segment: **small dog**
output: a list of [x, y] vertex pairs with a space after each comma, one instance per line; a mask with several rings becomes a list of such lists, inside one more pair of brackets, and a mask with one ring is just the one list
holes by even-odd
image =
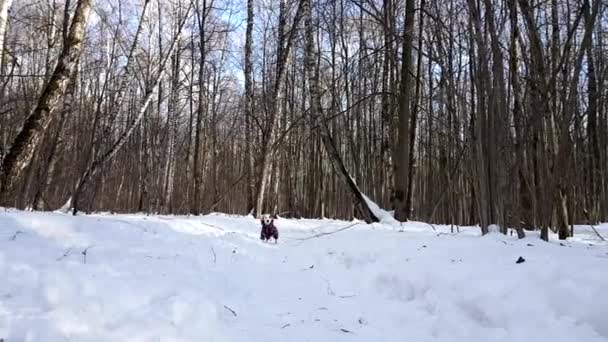
[[274, 219], [270, 215], [266, 214], [261, 216], [261, 221], [262, 227], [260, 235], [260, 239], [266, 242], [269, 242], [271, 237], [275, 239], [275, 245], [278, 241], [279, 234], [277, 229], [274, 224]]

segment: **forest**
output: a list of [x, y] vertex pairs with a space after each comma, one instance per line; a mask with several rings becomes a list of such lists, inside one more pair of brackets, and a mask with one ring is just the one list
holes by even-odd
[[139, 0], [0, 0], [0, 205], [24, 209], [163, 214], [264, 213], [295, 217], [379, 220], [370, 209], [370, 202], [392, 211], [397, 220], [462, 225], [479, 225], [484, 234], [492, 224], [504, 232], [513, 227], [522, 238], [527, 230], [538, 229], [545, 240], [552, 229], [563, 240], [571, 235], [573, 225], [608, 222], [608, 47], [608, 5], [600, 0]]

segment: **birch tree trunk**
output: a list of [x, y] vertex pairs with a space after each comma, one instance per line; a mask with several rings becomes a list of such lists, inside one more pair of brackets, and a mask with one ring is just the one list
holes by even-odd
[[11, 6], [13, 0], [0, 0], [0, 58], [4, 57], [4, 42], [6, 29], [8, 21], [8, 12]]
[[175, 180], [175, 158], [177, 146], [178, 124], [179, 90], [180, 86], [179, 82], [180, 62], [180, 56], [179, 37], [178, 40], [178, 46], [172, 58], [172, 75], [169, 105], [168, 111], [167, 126], [168, 136], [165, 169], [165, 183], [164, 206], [165, 213], [172, 213], [172, 197]]

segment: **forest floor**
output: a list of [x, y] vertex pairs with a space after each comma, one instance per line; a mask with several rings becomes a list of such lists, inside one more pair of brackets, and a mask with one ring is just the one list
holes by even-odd
[[[0, 339], [5, 342], [50, 341], [333, 341], [485, 341], [579, 341], [592, 342], [608, 341], [608, 244], [600, 241], [588, 227], [576, 226], [574, 239], [544, 243], [532, 232], [523, 240], [494, 233], [481, 237], [477, 227], [461, 227], [459, 232], [451, 233], [451, 227], [416, 223], [398, 224], [385, 214], [381, 223], [369, 226], [355, 221], [276, 219], [281, 234], [278, 245], [263, 243], [259, 240], [260, 223], [250, 216], [215, 214], [198, 217], [96, 214], [75, 217], [59, 213], [42, 213], [0, 209]], [[597, 228], [608, 238], [608, 224]], [[526, 262], [516, 263], [521, 256]]]

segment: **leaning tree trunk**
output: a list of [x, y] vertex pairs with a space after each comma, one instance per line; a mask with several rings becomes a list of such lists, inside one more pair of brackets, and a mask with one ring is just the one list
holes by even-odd
[[10, 192], [23, 171], [30, 163], [51, 121], [52, 116], [67, 88], [72, 71], [76, 66], [84, 45], [85, 30], [93, 0], [80, 0], [77, 5], [67, 38], [55, 69], [44, 89], [33, 112], [29, 115], [22, 129], [17, 136], [8, 153], [4, 158], [0, 172], [0, 198], [5, 198]]
[[347, 187], [347, 189], [352, 195], [355, 203], [355, 207], [359, 213], [367, 223], [378, 222], [379, 220], [371, 210], [358, 187], [346, 168], [337, 148], [333, 140], [322, 110], [321, 99], [321, 95], [319, 83], [319, 71], [316, 65], [317, 58], [314, 52], [314, 42], [312, 18], [311, 0], [302, 0], [303, 4], [303, 11], [305, 26], [306, 52], [305, 57], [305, 64], [310, 90], [310, 96], [311, 104], [310, 115], [319, 126], [321, 139], [335, 171]]
[[64, 98], [63, 107], [57, 127], [53, 137], [49, 141], [52, 145], [45, 165], [45, 169], [39, 181], [39, 186], [36, 192], [31, 205], [33, 210], [48, 210], [49, 207], [45, 200], [45, 195], [51, 185], [57, 164], [59, 160], [59, 150], [64, 141], [65, 129], [64, 125], [73, 108], [72, 105], [74, 101], [74, 95], [77, 85], [77, 81], [78, 67], [73, 70], [69, 86], [67, 90], [67, 94]]

